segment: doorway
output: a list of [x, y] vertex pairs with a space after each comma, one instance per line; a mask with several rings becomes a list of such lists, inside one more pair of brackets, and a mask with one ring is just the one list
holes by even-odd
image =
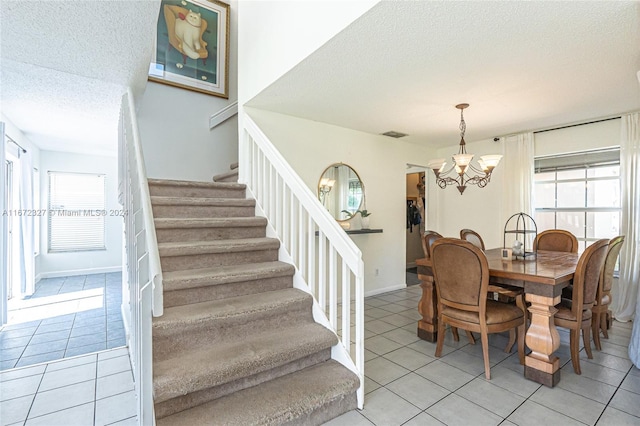
[[424, 171], [406, 173], [406, 272], [407, 286], [412, 285], [419, 284], [416, 267], [415, 260], [424, 257], [421, 237], [425, 229], [425, 187], [424, 183], [425, 175]]

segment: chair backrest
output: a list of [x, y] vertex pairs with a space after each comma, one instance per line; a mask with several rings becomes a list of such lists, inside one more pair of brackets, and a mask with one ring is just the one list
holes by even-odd
[[602, 239], [591, 244], [582, 254], [579, 259], [573, 281], [572, 304], [572, 310], [578, 319], [581, 315], [578, 316], [579, 312], [589, 309], [593, 306], [604, 263], [607, 255], [609, 243], [609, 239]]
[[426, 258], [431, 258], [430, 251], [430, 247], [432, 246], [433, 242], [440, 238], [444, 238], [442, 235], [434, 231], [427, 230], [422, 236], [422, 246], [424, 254]]
[[599, 291], [598, 298], [600, 298], [612, 290], [613, 274], [618, 257], [624, 241], [625, 236], [618, 236], [610, 240], [608, 250], [603, 269], [598, 291]]
[[576, 237], [569, 231], [557, 229], [543, 231], [538, 234], [535, 239], [533, 245], [533, 250], [544, 250], [565, 252], [578, 253], [578, 242]]
[[434, 242], [431, 249], [432, 259], [432, 266], [439, 303], [458, 309], [480, 313], [480, 318], [484, 318], [486, 310], [487, 291], [489, 282], [489, 271], [487, 258], [481, 250], [470, 242], [453, 238], [441, 238]]
[[470, 242], [483, 251], [485, 251], [485, 246], [483, 241], [480, 235], [476, 232], [470, 229], [462, 229], [460, 232], [460, 238]]

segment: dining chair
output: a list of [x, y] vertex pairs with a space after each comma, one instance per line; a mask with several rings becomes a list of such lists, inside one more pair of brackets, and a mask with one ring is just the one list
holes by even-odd
[[470, 332], [480, 332], [486, 378], [490, 380], [488, 334], [503, 332], [517, 327], [518, 341], [518, 351], [521, 364], [524, 364], [525, 320], [524, 301], [518, 306], [513, 304], [502, 303], [487, 299], [489, 284], [489, 270], [487, 258], [482, 250], [467, 241], [451, 238], [442, 238], [435, 241], [431, 249], [432, 261], [438, 300], [438, 332], [435, 356], [440, 358], [443, 348], [445, 325], [464, 329]]
[[613, 279], [613, 274], [618, 257], [624, 241], [625, 236], [618, 236], [610, 240], [608, 250], [605, 261], [599, 281], [596, 294], [595, 302], [592, 308], [592, 332], [595, 346], [597, 350], [601, 350], [600, 331], [608, 340], [608, 326], [611, 320], [609, 308], [611, 301], [611, 291]]
[[560, 304], [556, 305], [557, 310], [554, 320], [556, 326], [570, 329], [570, 342], [571, 358], [575, 374], [581, 375], [579, 355], [580, 330], [582, 334], [585, 351], [589, 359], [593, 359], [590, 341], [592, 313], [591, 309], [595, 302], [598, 285], [607, 253], [609, 244], [609, 239], [603, 239], [593, 243], [583, 252], [578, 261], [573, 280], [572, 299], [562, 298]]
[[485, 246], [482, 237], [476, 232], [470, 229], [461, 229], [460, 232], [460, 238], [470, 242], [483, 251], [485, 251]]
[[[488, 292], [489, 299], [495, 300], [493, 295], [496, 295], [498, 301], [509, 303], [520, 300], [518, 297], [518, 292], [523, 294], [523, 290], [518, 288], [508, 288], [500, 286], [490, 285]], [[460, 232], [460, 238], [469, 242], [479, 248], [484, 252], [485, 250], [485, 246], [482, 237], [477, 232], [470, 229], [462, 229]], [[516, 340], [516, 336], [515, 329], [511, 329], [510, 332], [509, 340], [505, 348], [505, 352], [510, 352]]]
[[[424, 254], [426, 258], [431, 258], [431, 247], [435, 241], [444, 237], [436, 231], [426, 230], [422, 236], [422, 245]], [[452, 327], [451, 330], [455, 342], [459, 341], [459, 334], [456, 327]], [[475, 344], [475, 339], [471, 332], [467, 331], [466, 334], [468, 339], [471, 344]]]
[[434, 241], [438, 239], [444, 237], [436, 231], [426, 230], [422, 236], [422, 246], [424, 254], [426, 258], [430, 258], [430, 248]]
[[578, 242], [576, 237], [569, 231], [558, 229], [553, 229], [544, 231], [538, 234], [534, 240], [533, 245], [533, 251], [544, 250], [565, 252], [578, 253]]

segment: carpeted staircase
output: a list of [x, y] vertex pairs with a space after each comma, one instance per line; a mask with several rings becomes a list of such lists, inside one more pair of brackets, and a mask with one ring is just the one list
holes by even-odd
[[266, 219], [254, 215], [255, 200], [245, 199], [245, 186], [239, 183], [174, 181], [148, 179], [163, 273], [164, 291], [164, 315], [153, 320], [154, 391], [155, 413], [158, 425], [241, 425], [320, 424], [356, 407], [357, 376], [331, 358], [331, 347], [338, 342], [333, 332], [314, 322], [312, 315], [312, 296], [292, 287], [293, 266], [278, 261], [279, 240], [265, 237]]

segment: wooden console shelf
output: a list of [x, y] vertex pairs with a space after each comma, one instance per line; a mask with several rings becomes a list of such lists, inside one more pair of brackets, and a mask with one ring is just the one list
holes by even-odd
[[359, 229], [357, 230], [346, 230], [344, 231], [348, 234], [365, 234], [378, 233], [382, 233], [383, 231], [383, 229]]

